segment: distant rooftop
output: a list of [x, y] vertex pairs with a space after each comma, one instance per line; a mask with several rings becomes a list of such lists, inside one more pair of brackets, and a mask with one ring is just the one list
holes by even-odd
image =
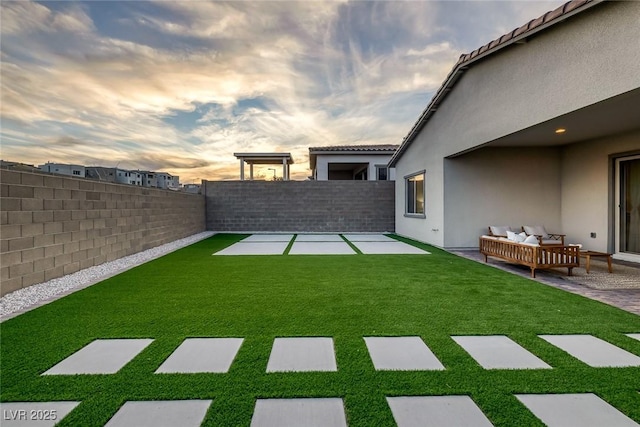
[[373, 151], [388, 152], [393, 152], [399, 148], [399, 145], [389, 144], [384, 144], [382, 145], [343, 145], [333, 146], [311, 147], [309, 148], [309, 152], [338, 152], [342, 151], [347, 152]]

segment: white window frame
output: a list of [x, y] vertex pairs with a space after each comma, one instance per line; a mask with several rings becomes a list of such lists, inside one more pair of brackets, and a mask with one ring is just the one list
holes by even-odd
[[[422, 218], [426, 218], [426, 169], [421, 171], [404, 176], [405, 186], [405, 217]], [[409, 181], [420, 181], [415, 179], [415, 178], [420, 176], [422, 177], [422, 213], [417, 208], [417, 202], [414, 210], [419, 212], [410, 212], [410, 200], [409, 198], [410, 188]], [[416, 191], [413, 191], [413, 200], [418, 200], [418, 195]]]

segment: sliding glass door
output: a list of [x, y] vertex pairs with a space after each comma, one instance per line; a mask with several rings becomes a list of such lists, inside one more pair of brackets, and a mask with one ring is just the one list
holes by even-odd
[[616, 204], [617, 208], [616, 217], [617, 242], [616, 247], [616, 252], [617, 258], [626, 259], [640, 262], [640, 155], [622, 158], [616, 160]]

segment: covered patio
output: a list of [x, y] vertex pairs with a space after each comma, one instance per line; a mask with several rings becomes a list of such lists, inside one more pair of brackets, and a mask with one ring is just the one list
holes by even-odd
[[[290, 165], [294, 163], [294, 161], [290, 153], [234, 153], [234, 156], [240, 160], [240, 180], [245, 181], [245, 163], [249, 164], [249, 180], [254, 180], [254, 165], [269, 165], [282, 166], [282, 179], [286, 181], [290, 180]], [[276, 170], [274, 167], [274, 181], [276, 178]]]

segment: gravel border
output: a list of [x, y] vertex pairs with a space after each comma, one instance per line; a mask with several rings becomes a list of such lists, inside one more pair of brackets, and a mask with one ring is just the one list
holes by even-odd
[[61, 298], [74, 292], [88, 287], [125, 271], [212, 236], [217, 233], [209, 231], [197, 234], [131, 255], [95, 266], [58, 278], [14, 291], [0, 298], [0, 322], [4, 321]]

